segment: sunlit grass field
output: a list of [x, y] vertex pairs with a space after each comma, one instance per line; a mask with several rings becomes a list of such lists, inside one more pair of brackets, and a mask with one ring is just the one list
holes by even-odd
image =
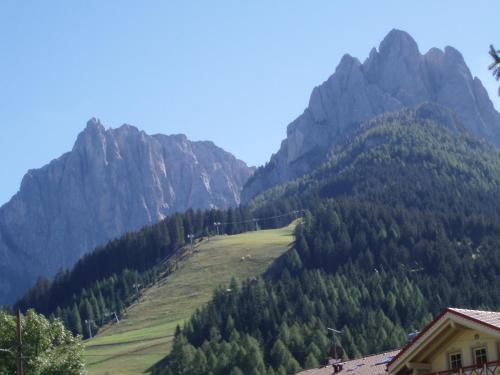
[[211, 298], [214, 289], [221, 284], [228, 284], [233, 275], [238, 281], [263, 273], [274, 260], [287, 250], [293, 239], [293, 224], [285, 228], [252, 232], [231, 236], [219, 236], [200, 242], [195, 246], [198, 251], [181, 261], [178, 270], [152, 287], [143, 291], [140, 301], [129, 308], [126, 315], [120, 323], [105, 327], [94, 339], [86, 341], [85, 357], [87, 361], [89, 375], [124, 375], [141, 374], [166, 355], [170, 350], [176, 325], [181, 323]]

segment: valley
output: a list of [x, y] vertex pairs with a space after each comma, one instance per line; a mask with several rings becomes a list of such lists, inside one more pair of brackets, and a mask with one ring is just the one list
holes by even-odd
[[[305, 370], [343, 374], [450, 374], [500, 361], [500, 115], [480, 78], [470, 56], [448, 45], [420, 38], [427, 50], [422, 50], [412, 36], [391, 23], [378, 46], [362, 44], [353, 49], [331, 42], [321, 45], [322, 50], [353, 51], [365, 61], [348, 54], [334, 56], [335, 70], [322, 71], [309, 60], [306, 67], [327, 78], [311, 90], [308, 102], [270, 119], [285, 136], [273, 154], [265, 144], [274, 128], [242, 111], [230, 112], [236, 103], [222, 100], [210, 103], [211, 96], [217, 97], [224, 74], [179, 116], [152, 117], [142, 130], [126, 123], [111, 129], [93, 117], [74, 139], [73, 147], [40, 167], [27, 170], [16, 194], [0, 208], [0, 375], [31, 375], [293, 375]], [[241, 102], [266, 92], [273, 84], [267, 77], [257, 93], [230, 80], [221, 87]], [[254, 167], [207, 139], [212, 139], [238, 153], [248, 145], [260, 166]], [[273, 94], [261, 104], [270, 114], [279, 109], [277, 98], [287, 103], [291, 97]], [[500, 52], [490, 45], [491, 73], [500, 80]], [[481, 331], [463, 330], [460, 319], [468, 317], [486, 323]], [[189, 80], [181, 84], [191, 100], [200, 92]], [[179, 103], [170, 99], [159, 98], [162, 108], [174, 112]], [[190, 114], [200, 115], [195, 132], [186, 125]], [[245, 78], [253, 71], [238, 63], [237, 77]], [[303, 54], [295, 51], [283, 61], [292, 63]], [[207, 54], [197, 49], [196, 61], [206, 63]], [[424, 344], [409, 360], [407, 348]], [[181, 50], [170, 50], [183, 67]], [[163, 123], [159, 131], [150, 131], [152, 122]], [[440, 320], [442, 329], [426, 331]], [[282, 120], [294, 118], [283, 131]], [[362, 361], [369, 357], [376, 370]], [[430, 345], [427, 334], [438, 336]], [[178, 125], [188, 135], [176, 134]], [[258, 113], [255, 103], [247, 110]], [[216, 117], [204, 114], [217, 109]], [[309, 58], [322, 58], [311, 51]]]

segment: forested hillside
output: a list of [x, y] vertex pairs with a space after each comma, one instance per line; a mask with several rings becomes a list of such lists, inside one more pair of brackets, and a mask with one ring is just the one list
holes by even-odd
[[192, 234], [196, 239], [216, 234], [234, 234], [262, 228], [275, 228], [291, 221], [295, 215], [293, 211], [284, 211], [290, 207], [281, 205], [282, 209], [276, 208], [269, 210], [262, 209], [257, 212], [266, 216], [252, 216], [249, 210], [242, 208], [238, 209], [197, 211], [189, 210], [182, 214], [175, 214], [154, 225], [146, 227], [140, 231], [127, 234], [84, 256], [72, 269], [59, 272], [53, 281], [43, 278], [16, 304], [23, 310], [34, 308], [45, 315], [59, 318], [75, 333], [82, 334], [87, 337], [89, 333], [85, 326], [85, 320], [90, 320], [93, 333], [101, 325], [121, 314], [138, 296], [138, 289], [146, 287], [163, 276], [175, 270], [177, 251], [189, 241], [188, 235]]
[[269, 202], [287, 202], [299, 199], [306, 203], [310, 197], [327, 198], [350, 197], [354, 199], [422, 210], [438, 211], [442, 213], [473, 213], [496, 215], [500, 213], [500, 151], [487, 143], [469, 135], [461, 129], [461, 125], [448, 110], [435, 105], [425, 104], [413, 109], [408, 109], [379, 116], [361, 125], [343, 144], [332, 151], [329, 161], [307, 175], [294, 181], [274, 188], [256, 197], [250, 204], [255, 207], [269, 206]]
[[420, 328], [444, 307], [451, 306], [488, 309], [500, 309], [500, 219], [500, 160], [498, 150], [465, 134], [455, 122], [437, 109], [420, 108], [382, 116], [363, 125], [343, 147], [339, 148], [329, 162], [305, 177], [261, 195], [253, 203], [254, 207], [268, 207], [299, 200], [307, 203], [310, 210], [303, 224], [297, 228], [295, 246], [260, 279], [249, 280], [241, 285], [234, 283], [217, 291], [212, 301], [177, 332], [172, 354], [154, 369], [156, 374], [291, 374], [304, 367], [313, 367], [333, 353], [332, 340], [327, 334], [327, 326], [341, 330], [338, 350], [346, 358], [399, 347], [406, 341], [406, 334]]

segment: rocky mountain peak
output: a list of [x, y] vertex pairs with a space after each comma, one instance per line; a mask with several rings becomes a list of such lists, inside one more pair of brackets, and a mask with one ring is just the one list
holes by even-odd
[[455, 48], [450, 46], [446, 46], [444, 52], [444, 56], [447, 61], [451, 64], [454, 64], [466, 66], [466, 64], [462, 54], [456, 49]]
[[80, 132], [75, 143], [75, 146], [89, 142], [91, 143], [95, 143], [102, 140], [105, 136], [106, 130], [102, 123], [97, 118], [93, 117], [87, 121], [86, 126], [82, 132]]
[[85, 130], [83, 131], [86, 132], [97, 132], [106, 130], [104, 128], [104, 127], [100, 121], [100, 120], [94, 117], [93, 117], [87, 121]]
[[434, 47], [433, 47], [424, 55], [424, 59], [429, 62], [439, 63], [443, 61], [444, 57], [444, 51], [438, 48]]
[[141, 131], [137, 128], [137, 127], [130, 124], [124, 123], [118, 128], [116, 130], [128, 132], [132, 132], [137, 133]]
[[308, 106], [304, 112], [288, 126], [286, 139], [282, 143], [280, 150], [272, 158], [272, 162], [267, 168], [259, 170], [247, 183], [242, 193], [243, 200], [247, 201], [260, 192], [268, 188], [305, 174], [323, 162], [330, 151], [362, 122], [383, 113], [396, 111], [405, 107], [415, 107], [423, 103], [434, 103], [451, 111], [463, 127], [452, 124], [450, 116], [441, 116], [454, 129], [461, 129], [500, 146], [500, 115], [494, 108], [481, 82], [473, 77], [460, 52], [452, 47], [446, 47], [444, 51], [434, 48], [422, 55], [415, 40], [406, 32], [394, 29], [390, 31], [380, 44], [378, 50], [373, 48], [364, 63], [349, 55], [344, 55], [332, 76], [322, 84], [313, 89]]
[[419, 49], [417, 44], [410, 34], [404, 31], [396, 29], [392, 29], [387, 35], [380, 44], [379, 49], [379, 54], [382, 56], [397, 56], [405, 58], [412, 58], [416, 56], [420, 55]]
[[10, 201], [0, 208], [0, 287], [3, 292], [0, 296], [0, 305], [11, 301], [31, 286], [38, 276], [52, 276], [62, 267], [69, 267], [85, 253], [122, 234], [156, 222], [170, 214], [188, 209], [228, 208], [239, 204], [242, 186], [253, 172], [244, 162], [209, 142], [191, 142], [183, 135], [165, 136], [159, 135], [151, 136], [131, 125], [124, 125], [116, 129], [105, 129], [98, 119], [92, 118], [78, 136], [73, 149], [40, 169], [30, 170], [24, 178], [20, 190]]
[[349, 74], [353, 68], [354, 67], [359, 67], [361, 64], [359, 60], [349, 54], [344, 54], [341, 60], [336, 69], [336, 74]]

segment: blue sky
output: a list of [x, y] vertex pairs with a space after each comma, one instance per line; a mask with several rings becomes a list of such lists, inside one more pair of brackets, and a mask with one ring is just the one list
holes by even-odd
[[473, 74], [478, 76], [486, 86], [497, 108], [500, 102], [496, 95], [497, 84], [487, 70], [489, 43], [499, 44], [497, 0], [448, 0], [391, 1], [387, 0], [243, 1], [114, 1], [108, 0], [38, 1], [2, 0], [0, 7], [0, 117], [0, 204], [4, 203], [17, 191], [23, 175], [29, 168], [38, 168], [70, 149], [89, 117], [99, 117], [106, 127], [117, 127], [124, 123], [132, 124], [149, 133], [184, 133], [193, 140], [211, 140], [252, 165], [262, 165], [278, 147], [286, 132], [286, 125], [302, 112], [307, 104], [312, 88], [328, 78], [345, 52], [363, 60], [393, 27], [406, 30], [415, 38], [421, 50], [452, 45], [461, 51]]

